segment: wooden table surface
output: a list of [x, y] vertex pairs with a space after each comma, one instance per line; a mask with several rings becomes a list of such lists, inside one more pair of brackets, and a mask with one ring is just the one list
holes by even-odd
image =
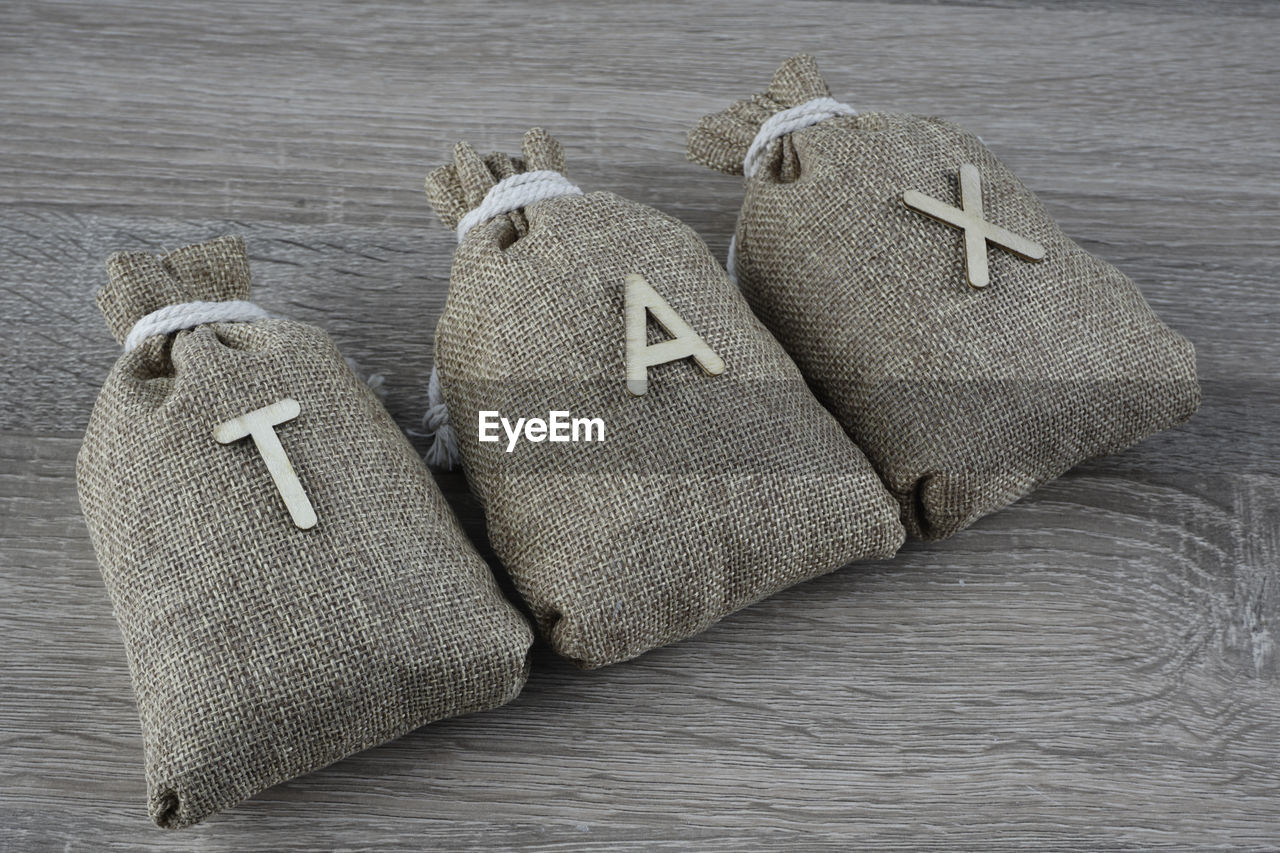
[[[528, 4], [44, 2], [6, 1], [0, 9], [0, 847], [6, 850], [621, 849], [1115, 847], [1280, 846], [1280, 436], [1278, 215], [1280, 204], [1280, 5], [1273, 3], [1008, 3], [955, 6], [817, 2]], [[421, 178], [463, 137], [486, 149], [514, 150], [525, 127], [542, 123], [565, 143], [571, 176], [586, 189], [609, 189], [685, 219], [722, 253], [732, 230], [741, 183], [684, 161], [683, 134], [698, 117], [759, 89], [785, 56], [816, 53], [836, 95], [858, 107], [941, 115], [972, 128], [1033, 187], [1072, 236], [1134, 277], [1162, 317], [1196, 343], [1206, 402], [1193, 421], [1120, 455], [1088, 463], [945, 543], [907, 545], [894, 561], [855, 566], [776, 596], [685, 642], [603, 670], [579, 673], [539, 645], [527, 691], [507, 708], [437, 724], [266, 792], [190, 831], [161, 832], [146, 818], [140, 735], [121, 643], [77, 505], [72, 465], [92, 402], [118, 351], [92, 301], [110, 250], [172, 248], [232, 231], [247, 237], [261, 305], [330, 330], [345, 353], [385, 378], [388, 408], [405, 429], [419, 426], [454, 239], [427, 208]], [[458, 475], [439, 478], [472, 535], [483, 541], [483, 520]]]

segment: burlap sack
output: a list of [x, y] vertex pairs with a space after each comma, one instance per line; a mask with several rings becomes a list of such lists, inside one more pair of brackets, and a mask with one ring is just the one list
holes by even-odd
[[[755, 317], [695, 232], [668, 215], [603, 191], [549, 198], [475, 225], [456, 248], [447, 303], [436, 335], [436, 364], [467, 474], [485, 509], [492, 544], [555, 650], [586, 668], [624, 660], [699, 632], [721, 617], [780, 589], [862, 558], [892, 556], [904, 535], [893, 503], [863, 456], [811, 394], [792, 362]], [[624, 289], [640, 275], [723, 361], [723, 371], [711, 376], [688, 358], [648, 368], [648, 393], [635, 397], [628, 391]], [[564, 172], [563, 154], [556, 141], [537, 128], [525, 134], [522, 159], [495, 154], [483, 159], [465, 142], [455, 147], [455, 161], [427, 176], [427, 195], [440, 216], [451, 227], [495, 192], [498, 180], [527, 172]], [[487, 443], [479, 440], [479, 412], [495, 410], [514, 421], [559, 410], [604, 422], [605, 441], [574, 443]], [[670, 338], [651, 321], [642, 333], [650, 345]]]
[[[487, 567], [465, 538], [431, 476], [373, 393], [351, 371], [323, 331], [283, 318], [207, 325], [150, 338], [117, 361], [98, 398], [77, 462], [80, 499], [128, 653], [143, 730], [151, 816], [163, 828], [186, 827], [269, 786], [315, 769], [437, 719], [506, 703], [521, 691], [532, 634], [526, 622], [500, 594]], [[98, 302], [114, 335], [122, 342], [141, 317], [170, 304], [248, 299], [250, 276], [242, 240], [226, 237], [159, 256], [119, 253], [108, 259], [109, 281]], [[314, 511], [315, 526], [303, 530], [293, 520], [252, 438], [223, 444], [214, 439], [217, 425], [285, 398], [299, 401], [300, 414], [273, 428]]]
[[[749, 178], [734, 241], [737, 281], [753, 308], [799, 365], [818, 395], [871, 460], [900, 505], [909, 532], [931, 539], [946, 537], [1090, 457], [1117, 451], [1191, 416], [1199, 402], [1192, 345], [1160, 322], [1131, 280], [1066, 237], [1031, 192], [972, 134], [938, 119], [874, 113], [833, 117], [785, 135], [761, 149], [757, 172]], [[688, 137], [689, 159], [731, 174], [742, 174], [748, 152], [766, 120], [783, 129], [789, 111], [830, 95], [811, 57], [797, 56], [781, 66], [767, 91], [701, 120]], [[1035, 262], [979, 239], [971, 257], [963, 232], [908, 205], [909, 190], [959, 209], [961, 168], [978, 177], [985, 220], [1039, 244], [1044, 258]], [[990, 284], [980, 289], [967, 282], [985, 246]]]

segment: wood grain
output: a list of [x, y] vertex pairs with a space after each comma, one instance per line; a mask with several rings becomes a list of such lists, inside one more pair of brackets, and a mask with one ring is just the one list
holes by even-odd
[[[0, 6], [0, 673], [0, 850], [698, 849], [894, 847], [1258, 848], [1280, 843], [1280, 404], [1277, 278], [1280, 8], [1272, 3], [897, 5], [822, 2], [509, 4], [88, 2]], [[446, 291], [452, 235], [427, 212], [420, 181], [457, 139], [512, 150], [526, 126], [544, 124], [564, 142], [574, 182], [641, 200], [688, 221], [724, 253], [741, 185], [683, 160], [683, 133], [699, 116], [762, 87], [781, 58], [802, 49], [817, 55], [836, 95], [857, 107], [942, 115], [976, 130], [1038, 193], [1070, 234], [1132, 275], [1164, 318], [1195, 341], [1207, 399], [1193, 421], [1121, 455], [1087, 464], [946, 543], [908, 545], [895, 561], [855, 566], [776, 596], [683, 643], [604, 670], [581, 674], [539, 647], [529, 688], [512, 706], [436, 725], [271, 790], [189, 832], [162, 833], [145, 818], [140, 737], [120, 641], [75, 501], [73, 461], [95, 394], [118, 351], [91, 300], [110, 250], [168, 248], [233, 231], [247, 237], [260, 304], [325, 327], [365, 371], [384, 375], [389, 409], [407, 431], [419, 426], [431, 362], [431, 333]], [[458, 475], [440, 481], [483, 550], [483, 518]]]

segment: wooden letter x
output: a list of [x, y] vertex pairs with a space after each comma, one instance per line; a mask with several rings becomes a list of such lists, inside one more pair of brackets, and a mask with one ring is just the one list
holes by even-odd
[[974, 164], [963, 164], [959, 171], [961, 208], [957, 208], [913, 190], [904, 191], [903, 200], [906, 205], [946, 224], [963, 230], [967, 279], [973, 288], [985, 288], [989, 283], [986, 243], [990, 242], [1028, 260], [1039, 261], [1045, 257], [1045, 248], [1039, 244], [984, 220], [980, 172]]
[[[649, 367], [685, 358], [692, 357], [705, 373], [717, 376], [725, 371], [725, 363], [652, 287], [642, 275], [631, 274], [625, 277], [626, 390], [635, 397], [647, 394], [647, 371]], [[651, 345], [647, 343], [647, 314], [652, 315], [672, 338]]]
[[309, 529], [317, 524], [317, 517], [274, 429], [278, 425], [297, 417], [300, 412], [300, 404], [292, 398], [287, 398], [224, 422], [215, 428], [214, 437], [219, 443], [226, 444], [251, 436], [258, 449], [295, 525], [302, 529]]

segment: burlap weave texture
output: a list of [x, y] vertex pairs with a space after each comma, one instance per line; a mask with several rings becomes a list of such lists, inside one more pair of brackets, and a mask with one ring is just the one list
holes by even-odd
[[[1193, 347], [1158, 319], [1131, 280], [1066, 237], [1032, 193], [973, 135], [945, 121], [908, 115], [871, 113], [828, 119], [773, 141], [761, 168], [747, 180], [735, 239], [737, 281], [752, 307], [796, 361], [820, 398], [862, 448], [899, 502], [908, 531], [929, 539], [948, 536], [1089, 458], [1126, 448], [1147, 435], [1188, 419], [1200, 403]], [[797, 56], [781, 66], [768, 90], [701, 120], [688, 137], [689, 158], [729, 174], [743, 174], [743, 158], [766, 118], [830, 94], [811, 57]], [[963, 163], [978, 167], [986, 219], [1046, 247], [1045, 260], [1033, 263], [991, 244], [987, 248], [991, 284], [983, 290], [967, 285], [962, 233], [903, 204], [907, 189], [958, 207], [958, 172]]]
[[[249, 323], [217, 323], [150, 339], [117, 360], [98, 398], [77, 462], [80, 499], [127, 650], [142, 725], [151, 816], [161, 827], [185, 827], [268, 786], [316, 769], [438, 719], [503, 704], [517, 695], [525, 680], [532, 633], [522, 616], [501, 596], [487, 567], [463, 534], [430, 474], [374, 394], [354, 375], [324, 332], [283, 318]], [[158, 257], [142, 253], [116, 254], [107, 262], [111, 281], [98, 297], [115, 338], [122, 340], [141, 316], [172, 303], [248, 299], [250, 282], [245, 248], [239, 238], [223, 238]], [[217, 424], [287, 397], [300, 401], [301, 413], [275, 430], [319, 518], [312, 530], [295, 527], [253, 441], [219, 444], [212, 434]]]
[[[891, 556], [904, 538], [895, 505], [858, 449], [810, 393], [796, 367], [752, 312], [695, 232], [671, 217], [608, 192], [552, 198], [476, 226], [456, 249], [447, 304], [436, 333], [436, 362], [470, 483], [485, 505], [492, 544], [555, 650], [585, 667], [604, 666], [695, 634], [727, 614], [785, 587], [859, 559]], [[649, 393], [635, 398], [625, 390], [624, 279], [640, 274], [727, 364], [723, 374], [709, 377], [687, 358], [649, 369]], [[433, 206], [451, 228], [500, 179], [525, 170], [564, 170], [560, 145], [537, 128], [525, 135], [522, 159], [495, 154], [483, 159], [465, 142], [456, 147], [453, 162], [428, 176], [427, 191]], [[495, 409], [507, 417], [545, 415], [550, 408], [603, 419], [607, 440], [588, 444], [522, 444], [514, 449], [478, 441], [478, 411]], [[650, 343], [666, 336], [650, 327]]]

